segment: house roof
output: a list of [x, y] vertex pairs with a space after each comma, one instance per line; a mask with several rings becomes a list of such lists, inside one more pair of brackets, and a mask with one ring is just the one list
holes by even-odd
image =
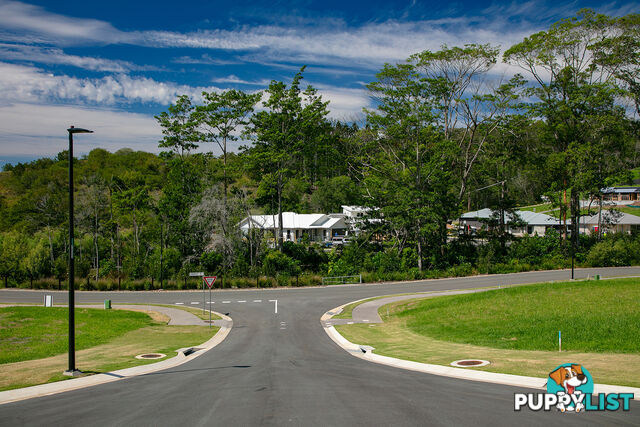
[[[628, 214], [620, 211], [621, 216], [613, 216], [608, 212], [604, 211], [602, 215], [602, 222], [607, 223], [625, 225], [640, 225], [640, 217], [635, 215]], [[598, 223], [598, 214], [590, 216], [585, 216], [580, 218], [580, 224], [597, 225]]]
[[[518, 210], [516, 213], [522, 221], [529, 225], [560, 225], [560, 221], [554, 217], [541, 213], [534, 213], [536, 212]], [[488, 208], [485, 208], [480, 210], [468, 212], [461, 215], [460, 219], [466, 219], [489, 220], [492, 215], [492, 210]], [[512, 219], [510, 216], [505, 214], [505, 223], [510, 223]]]
[[620, 194], [635, 193], [640, 193], [640, 187], [609, 187], [601, 190], [604, 194], [616, 193]]
[[[292, 212], [282, 212], [283, 225], [283, 229], [324, 229], [333, 228], [336, 226], [340, 226], [344, 227], [344, 221], [342, 217], [333, 217], [323, 214], [300, 214]], [[252, 215], [251, 220], [256, 227], [267, 229], [278, 228], [278, 214], [272, 215]], [[245, 218], [241, 223], [241, 228], [248, 228], [248, 218]]]

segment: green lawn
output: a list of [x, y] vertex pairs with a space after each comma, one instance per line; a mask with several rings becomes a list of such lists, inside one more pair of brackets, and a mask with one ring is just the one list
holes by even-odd
[[550, 283], [504, 289], [473, 294], [432, 298], [397, 305], [391, 317], [396, 316], [414, 333], [439, 340], [504, 349], [553, 351], [558, 349], [558, 331], [562, 330], [563, 350], [591, 352], [626, 353], [640, 353], [640, 279], [620, 279], [614, 280]]
[[[0, 308], [0, 364], [43, 358], [65, 353], [68, 349], [68, 308], [56, 307], [29, 307], [23, 306]], [[152, 325], [153, 321], [149, 316], [143, 313], [130, 311], [77, 308], [75, 313], [76, 323], [76, 349], [80, 350], [98, 345], [137, 329]]]
[[532, 205], [528, 206], [520, 207], [517, 209], [524, 211], [541, 212], [545, 212], [553, 209], [553, 205], [550, 203], [544, 203], [542, 204]]
[[[202, 344], [216, 334], [218, 327], [200, 326], [167, 326], [168, 317], [152, 311], [109, 310], [76, 308], [76, 367], [88, 375], [157, 362], [157, 360], [141, 360], [134, 357], [143, 353], [163, 353], [168, 358], [175, 356], [177, 349]], [[52, 308], [19, 306], [0, 309], [0, 391], [67, 379], [62, 373], [67, 368], [67, 308], [57, 307]]]

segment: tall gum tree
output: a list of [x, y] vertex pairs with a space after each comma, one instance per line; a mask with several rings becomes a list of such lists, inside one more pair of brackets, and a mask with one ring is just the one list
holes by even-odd
[[[575, 224], [579, 211], [579, 196], [581, 192], [599, 193], [606, 181], [627, 168], [633, 149], [627, 112], [619, 97], [625, 93], [614, 71], [602, 58], [601, 47], [616, 44], [615, 35], [620, 19], [597, 14], [590, 10], [581, 10], [576, 17], [562, 20], [552, 25], [549, 30], [534, 34], [508, 49], [504, 54], [505, 61], [520, 66], [532, 76], [535, 83], [527, 93], [533, 98], [530, 111], [532, 115], [545, 123], [543, 137], [548, 145], [550, 153], [546, 166], [556, 190], [571, 196], [569, 204]], [[629, 57], [616, 65], [620, 69], [637, 69], [637, 59]], [[566, 213], [564, 218], [566, 230]]]
[[504, 114], [507, 106], [506, 99], [499, 99], [500, 93], [491, 89], [487, 82], [486, 75], [496, 63], [499, 49], [488, 44], [468, 44], [462, 47], [449, 47], [445, 45], [438, 51], [424, 51], [413, 55], [408, 59], [423, 80], [429, 84], [432, 99], [435, 122], [440, 126], [445, 138], [449, 139], [457, 144], [459, 153], [452, 161], [452, 166], [459, 174], [459, 182], [458, 200], [462, 200], [467, 190], [468, 181], [479, 156], [490, 135], [495, 129], [497, 122], [496, 117]]
[[272, 182], [275, 189], [278, 223], [278, 234], [276, 238], [278, 248], [282, 251], [283, 241], [283, 191], [289, 178], [302, 172], [302, 153], [306, 144], [313, 144], [313, 131], [322, 128], [328, 115], [327, 104], [312, 86], [308, 86], [303, 92], [301, 89], [304, 67], [294, 77], [289, 86], [282, 82], [272, 81], [266, 91], [267, 98], [263, 103], [264, 110], [253, 115], [249, 129], [254, 141], [252, 146], [245, 150], [254, 171], [258, 171]]
[[435, 90], [430, 82], [421, 78], [412, 64], [403, 63], [396, 65], [387, 64], [377, 75], [377, 80], [367, 86], [377, 105], [375, 110], [365, 110], [368, 125], [372, 132], [363, 132], [361, 141], [365, 147], [361, 158], [365, 187], [368, 194], [367, 203], [373, 208], [370, 213], [381, 215], [396, 235], [397, 247], [400, 254], [407, 242], [413, 244], [417, 254], [419, 271], [424, 268], [423, 261], [427, 249], [431, 249], [431, 258], [442, 257], [446, 238], [446, 224], [449, 217], [457, 208], [451, 192], [452, 174], [449, 165], [455, 153], [454, 145], [439, 131], [434, 114]]

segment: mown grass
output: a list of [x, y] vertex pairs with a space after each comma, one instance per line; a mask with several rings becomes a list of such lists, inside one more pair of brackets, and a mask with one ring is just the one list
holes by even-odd
[[[169, 358], [175, 356], [177, 349], [201, 344], [217, 333], [219, 327], [199, 326], [167, 326], [168, 317], [153, 311], [104, 310], [98, 309], [76, 308], [76, 366], [86, 374], [106, 372], [155, 362], [158, 360], [141, 360], [134, 357], [143, 353], [164, 353]], [[38, 307], [6, 307], [0, 309], [0, 391], [67, 379], [62, 373], [67, 368], [67, 308], [57, 307], [50, 308]]]
[[[76, 352], [76, 367], [86, 374], [92, 374], [112, 371], [156, 362], [159, 360], [137, 360], [134, 356], [145, 353], [159, 353], [166, 354], [167, 358], [175, 357], [177, 349], [202, 344], [218, 332], [219, 327], [199, 326], [171, 326], [157, 324], [128, 332], [106, 343]], [[56, 356], [0, 365], [0, 391], [69, 379], [61, 374], [67, 368], [67, 354], [61, 354]]]
[[517, 209], [524, 211], [541, 212], [545, 212], [553, 209], [553, 205], [550, 203], [543, 203], [541, 204], [532, 205], [528, 206], [520, 207]]
[[626, 353], [640, 354], [640, 279], [619, 279], [614, 280], [550, 283], [502, 289], [474, 294], [440, 297], [406, 303], [396, 306], [394, 315], [406, 322], [407, 328], [419, 335], [453, 342], [505, 349], [558, 351], [558, 331], [562, 331], [563, 350], [591, 352]]
[[[424, 363], [448, 365], [455, 360], [471, 358], [489, 360], [491, 364], [478, 370], [544, 378], [557, 365], [568, 362], [576, 362], [587, 366], [597, 382], [640, 387], [640, 345], [637, 308], [640, 302], [640, 279], [618, 279], [608, 280], [528, 285], [474, 294], [403, 301], [383, 306], [379, 311], [385, 323], [342, 325], [335, 327], [345, 338], [354, 343], [373, 346], [376, 354]], [[563, 352], [557, 352], [557, 331], [560, 327], [563, 335]]]
[[[65, 353], [68, 349], [68, 309], [61, 307], [23, 307], [0, 307], [0, 364], [43, 358]], [[148, 315], [138, 312], [81, 308], [76, 308], [75, 314], [76, 342], [76, 349], [81, 350], [101, 344], [134, 330], [152, 325], [153, 321]]]

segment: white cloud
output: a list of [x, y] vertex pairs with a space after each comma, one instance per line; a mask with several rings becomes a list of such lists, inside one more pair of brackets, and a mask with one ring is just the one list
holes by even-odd
[[207, 54], [203, 54], [199, 57], [183, 56], [175, 58], [170, 62], [181, 64], [207, 65], [233, 65], [241, 63], [240, 61], [225, 60], [214, 58]]
[[[234, 29], [213, 29], [182, 33], [167, 31], [145, 31], [123, 32], [104, 21], [68, 17], [48, 12], [43, 8], [22, 3], [0, 0], [0, 29], [14, 33], [20, 31], [28, 38], [47, 40], [53, 44], [129, 44], [161, 48], [192, 48], [220, 50], [243, 54], [243, 58], [261, 62], [267, 61], [290, 62], [298, 64], [326, 64], [378, 68], [382, 62], [393, 62], [405, 59], [409, 55], [426, 49], [437, 50], [442, 44], [457, 45], [474, 42], [498, 44], [507, 47], [540, 28], [530, 23], [532, 19], [539, 20], [539, 16], [550, 17], [559, 11], [566, 17], [575, 6], [544, 7], [544, 2], [531, 1], [524, 4], [498, 5], [490, 7], [479, 17], [462, 16], [451, 18], [415, 21], [411, 22], [394, 20], [370, 22], [354, 28], [341, 19], [326, 19], [310, 21], [294, 20], [287, 24], [248, 26], [241, 26]], [[180, 63], [221, 64], [221, 60], [205, 56], [194, 58], [184, 56], [173, 60]], [[517, 16], [517, 26], [510, 20], [511, 16]]]
[[363, 116], [362, 108], [371, 106], [371, 101], [365, 88], [360, 89], [344, 88], [326, 85], [314, 85], [322, 96], [324, 101], [330, 101], [328, 108], [330, 111], [329, 118], [342, 121], [359, 121]]
[[1, 102], [39, 102], [46, 101], [87, 102], [105, 105], [112, 105], [118, 103], [156, 103], [167, 105], [175, 100], [178, 95], [185, 94], [189, 95], [196, 101], [200, 100], [202, 91], [219, 91], [217, 87], [196, 87], [160, 82], [149, 78], [139, 77], [133, 77], [122, 74], [91, 79], [49, 74], [38, 68], [0, 62], [0, 91], [3, 95]]
[[55, 48], [47, 48], [35, 46], [0, 43], [0, 59], [18, 61], [30, 61], [40, 63], [70, 65], [88, 70], [121, 73], [133, 70], [139, 70], [143, 68], [126, 61], [114, 60], [65, 54], [61, 49]]
[[74, 141], [74, 151], [79, 154], [86, 153], [98, 147], [113, 151], [126, 147], [138, 150], [158, 152], [157, 145], [162, 136], [160, 127], [152, 116], [106, 110], [99, 110], [70, 106], [60, 106], [26, 104], [0, 105], [0, 151], [4, 156], [17, 155], [32, 155], [36, 153], [41, 156], [50, 156], [68, 148], [67, 129], [70, 125], [91, 129], [95, 133], [76, 137]]
[[0, 0], [0, 27], [11, 32], [17, 30], [29, 32], [34, 38], [43, 41], [49, 41], [56, 44], [67, 44], [86, 43], [90, 42], [99, 44], [118, 43], [125, 42], [130, 37], [128, 33], [119, 31], [109, 23], [94, 19], [87, 19], [70, 17], [49, 12], [41, 7], [14, 1]]
[[241, 79], [234, 75], [228, 75], [230, 76], [220, 78], [216, 78], [212, 79], [212, 83], [221, 83], [234, 84], [254, 86], [262, 86], [266, 87], [270, 84], [270, 80], [263, 79], [256, 81], [250, 81]]

